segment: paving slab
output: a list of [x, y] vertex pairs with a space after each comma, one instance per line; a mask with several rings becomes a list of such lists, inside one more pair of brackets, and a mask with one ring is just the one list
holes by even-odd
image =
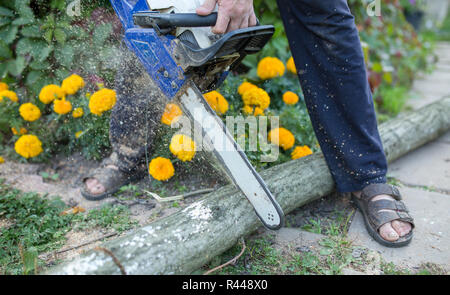
[[303, 251], [308, 249], [311, 250], [314, 248], [318, 247], [318, 242], [326, 236], [309, 232], [296, 228], [283, 228], [277, 231], [265, 230], [265, 233], [274, 236], [275, 246], [282, 246], [280, 247], [289, 246], [292, 248], [299, 248]]
[[448, 132], [439, 138], [437, 141], [442, 143], [446, 143], [450, 144], [450, 131]]
[[388, 172], [388, 177], [393, 177], [408, 185], [420, 186], [424, 186], [450, 192], [450, 143], [445, 141], [449, 141], [449, 136], [447, 132], [444, 138], [434, 142], [429, 143], [390, 164]]
[[363, 217], [358, 211], [351, 224], [348, 234], [348, 238], [356, 245], [364, 247], [379, 252], [385, 261], [392, 262], [398, 266], [411, 268], [420, 266], [423, 263], [434, 263], [439, 265], [448, 271], [450, 270], [450, 195], [443, 194], [416, 189], [401, 187], [400, 190], [404, 198], [406, 204], [415, 220], [416, 226], [413, 240], [410, 245], [402, 248], [390, 248], [382, 246], [370, 237], [365, 227]]

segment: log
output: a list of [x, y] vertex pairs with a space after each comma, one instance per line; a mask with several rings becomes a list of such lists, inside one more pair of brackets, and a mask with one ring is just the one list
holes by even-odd
[[[231, 247], [242, 237], [255, 231], [261, 224], [249, 203], [240, 191], [230, 184], [208, 195], [184, 209], [170, 216], [152, 223], [126, 236], [106, 242], [102, 246], [112, 252], [128, 274], [188, 274], [198, 269]], [[282, 164], [263, 171], [261, 175], [265, 180], [286, 214], [303, 205], [334, 191], [334, 183], [322, 154], [318, 153], [311, 156]], [[387, 157], [390, 162], [434, 139], [450, 129], [450, 98], [446, 98], [413, 112], [405, 114], [383, 124], [379, 127]], [[121, 270], [110, 256], [100, 251], [90, 251], [70, 261], [59, 265], [49, 270], [46, 274], [120, 274]]]

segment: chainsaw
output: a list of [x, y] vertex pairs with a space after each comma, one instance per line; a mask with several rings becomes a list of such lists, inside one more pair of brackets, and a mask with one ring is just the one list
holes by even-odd
[[[222, 121], [216, 114], [203, 97], [203, 93], [217, 89], [225, 79], [230, 71], [236, 68], [247, 55], [259, 52], [274, 34], [274, 27], [270, 25], [261, 25], [237, 30], [221, 35], [211, 35], [199, 42], [197, 29], [213, 27], [218, 19], [216, 11], [207, 16], [200, 16], [195, 13], [167, 13], [150, 7], [151, 0], [110, 0], [125, 29], [124, 43], [136, 55], [160, 90], [168, 100], [179, 103], [189, 118], [200, 125], [204, 136], [211, 139], [221, 137], [222, 142], [210, 141], [212, 145], [211, 149], [231, 180], [250, 202], [259, 218], [266, 228], [273, 230], [281, 228], [284, 223], [284, 215], [281, 208], [258, 173], [251, 164]], [[200, 117], [213, 123], [201, 126]], [[223, 149], [224, 143], [227, 148]]]

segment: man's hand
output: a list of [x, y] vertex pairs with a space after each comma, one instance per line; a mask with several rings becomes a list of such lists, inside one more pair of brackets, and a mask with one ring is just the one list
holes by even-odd
[[217, 3], [219, 3], [217, 24], [212, 29], [213, 33], [218, 34], [223, 34], [238, 29], [250, 27], [256, 25], [256, 18], [253, 6], [253, 0], [206, 0], [202, 6], [198, 7], [196, 11], [198, 15], [206, 16], [212, 13]]

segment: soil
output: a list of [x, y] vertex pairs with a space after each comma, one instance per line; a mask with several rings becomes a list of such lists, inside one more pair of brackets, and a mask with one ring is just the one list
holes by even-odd
[[[93, 169], [99, 166], [99, 162], [85, 159], [80, 153], [69, 156], [60, 155], [53, 158], [49, 163], [35, 164], [25, 164], [7, 161], [0, 166], [0, 179], [5, 179], [6, 183], [25, 192], [37, 192], [46, 197], [58, 196], [66, 203], [68, 208], [78, 206], [87, 211], [100, 208], [106, 204], [119, 204], [127, 206], [130, 210], [132, 219], [137, 221], [140, 226], [170, 215], [180, 210], [199, 199], [201, 195], [189, 197], [181, 201], [160, 203], [142, 191], [146, 190], [155, 193], [162, 197], [169, 197], [203, 189], [215, 189], [227, 184], [226, 178], [210, 166], [208, 160], [201, 156], [192, 162], [189, 169], [184, 165], [175, 163], [176, 175], [167, 182], [161, 183], [148, 176], [134, 183], [128, 188], [110, 198], [95, 202], [84, 199], [80, 193], [83, 178]], [[321, 223], [324, 227], [330, 222], [339, 218], [340, 214], [351, 214], [353, 210], [348, 197], [335, 194], [323, 198], [296, 210], [286, 217], [288, 227], [302, 227], [313, 220], [321, 219]], [[112, 232], [107, 229], [96, 228], [82, 231], [70, 231], [67, 235], [67, 241], [60, 249], [77, 248], [57, 254], [53, 253], [45, 253], [40, 256], [50, 265], [61, 259], [71, 258], [95, 247], [107, 239], [100, 240], [81, 247], [76, 247], [86, 242], [95, 240]], [[57, 180], [53, 180], [50, 176], [58, 174]], [[108, 238], [109, 239], [118, 238], [118, 235]], [[48, 175], [45, 179], [42, 175]], [[2, 221], [2, 225], [7, 221]]]

